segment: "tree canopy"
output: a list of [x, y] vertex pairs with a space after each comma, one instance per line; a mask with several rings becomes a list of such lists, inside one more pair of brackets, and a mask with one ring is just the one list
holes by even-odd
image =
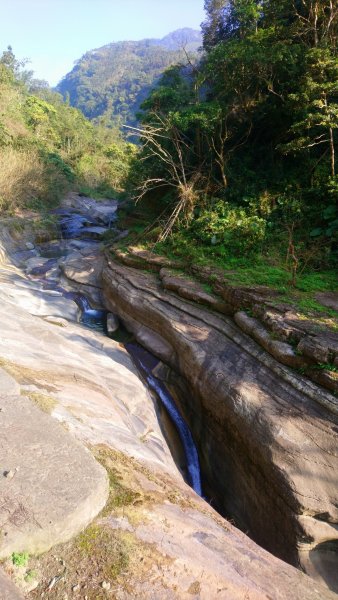
[[[140, 190], [145, 191], [145, 183], [159, 181], [170, 188], [173, 178], [164, 157], [167, 153], [174, 157], [176, 165], [184, 164], [186, 184], [193, 192], [193, 205], [183, 219], [182, 188], [170, 195], [172, 211], [177, 217], [176, 222], [194, 239], [213, 244], [221, 250], [226, 246], [239, 253], [261, 249], [267, 242], [289, 244], [291, 235], [300, 255], [312, 256], [314, 265], [337, 257], [338, 216], [338, 182], [336, 156], [338, 129], [338, 61], [337, 57], [338, 5], [330, 0], [205, 0], [206, 19], [203, 25], [204, 54], [199, 64], [169, 69], [143, 105], [143, 164]], [[182, 208], [181, 216], [174, 212], [179, 204]]]

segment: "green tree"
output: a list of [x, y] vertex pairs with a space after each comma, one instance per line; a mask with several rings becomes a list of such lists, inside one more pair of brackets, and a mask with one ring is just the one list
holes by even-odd
[[226, 17], [229, 0], [205, 0], [204, 5], [204, 9], [206, 13], [206, 19], [201, 25], [203, 36], [203, 46], [206, 51], [210, 51], [217, 43], [223, 39], [224, 35]]

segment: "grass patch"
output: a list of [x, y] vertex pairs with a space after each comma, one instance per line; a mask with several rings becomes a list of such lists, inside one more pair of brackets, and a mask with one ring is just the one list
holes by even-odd
[[123, 193], [106, 184], [102, 185], [98, 185], [97, 187], [92, 187], [89, 185], [81, 185], [78, 191], [79, 195], [97, 200], [97, 201], [109, 199], [123, 199], [124, 196]]
[[320, 272], [314, 271], [305, 272], [298, 275], [296, 287], [290, 286], [290, 274], [280, 256], [275, 251], [268, 255], [261, 254], [244, 257], [234, 257], [223, 247], [214, 248], [199, 244], [194, 239], [175, 233], [170, 239], [163, 243], [159, 243], [154, 247], [148, 241], [148, 249], [153, 250], [156, 254], [163, 255], [174, 261], [179, 260], [185, 264], [188, 276], [192, 264], [197, 266], [217, 269], [217, 274], [211, 273], [209, 282], [204, 289], [208, 292], [212, 290], [211, 285], [220, 278], [229, 285], [240, 286], [266, 286], [280, 293], [280, 301], [291, 303], [295, 310], [305, 315], [314, 315], [321, 319], [326, 318], [326, 325], [335, 329], [337, 324], [330, 322], [338, 319], [338, 312], [324, 306], [313, 297], [317, 292], [331, 292], [338, 291], [338, 278], [336, 270], [327, 269]]
[[44, 412], [50, 414], [52, 413], [57, 404], [56, 400], [50, 396], [37, 392], [27, 392], [23, 391], [23, 395], [27, 396], [31, 400]]
[[[261, 286], [267, 287], [280, 294], [274, 300], [277, 306], [281, 303], [290, 305], [300, 318], [309, 319], [317, 322], [320, 329], [327, 328], [338, 332], [338, 311], [324, 306], [314, 298], [316, 293], [338, 291], [338, 276], [335, 270], [329, 269], [318, 272], [304, 272], [298, 276], [296, 288], [290, 285], [290, 274], [283, 264], [279, 263], [276, 255], [268, 257], [261, 255], [254, 257], [223, 257], [215, 256], [212, 249], [207, 249], [203, 246], [196, 246], [194, 241], [174, 235], [164, 243], [159, 243], [154, 247], [148, 240], [143, 240], [142, 247], [155, 253], [164, 256], [177, 263], [177, 269], [172, 269], [174, 275], [180, 275], [193, 280], [198, 279], [198, 275], [192, 276], [191, 265], [210, 269], [210, 275], [205, 276], [201, 272], [201, 278], [204, 291], [213, 293], [213, 284], [218, 281], [226, 285], [250, 287]], [[119, 248], [128, 254], [128, 247], [125, 239]]]
[[297, 299], [297, 306], [303, 311], [307, 314], [316, 313], [322, 313], [330, 317], [334, 318], [338, 318], [338, 312], [333, 309], [327, 308], [311, 297], [305, 296]]
[[97, 460], [101, 463], [108, 473], [109, 483], [109, 497], [103, 512], [104, 515], [111, 514], [114, 510], [126, 507], [132, 505], [141, 499], [141, 494], [125, 484], [116, 464], [118, 464], [117, 457], [111, 450], [103, 447], [99, 447], [94, 449], [94, 454]]
[[35, 148], [25, 149], [18, 149], [5, 147], [0, 150], [0, 161], [1, 165], [0, 178], [0, 211], [12, 214], [17, 210], [28, 208], [39, 211], [48, 210], [56, 204], [60, 198], [69, 188], [69, 183], [64, 175], [55, 164], [48, 162]]
[[40, 372], [17, 364], [2, 357], [0, 357], [0, 367], [2, 368], [17, 381], [20, 385], [30, 385], [32, 384], [38, 387], [42, 387], [48, 391], [54, 391], [56, 390], [55, 386], [44, 382], [40, 384], [38, 380], [44, 379], [50, 381], [52, 377], [52, 374], [48, 372]]
[[128, 568], [129, 560], [128, 544], [125, 543], [122, 535], [121, 537], [110, 529], [98, 525], [94, 525], [87, 528], [77, 539], [77, 547], [82, 557], [89, 559], [92, 564], [99, 568], [102, 579], [111, 580], [115, 579]]
[[139, 470], [147, 477], [147, 469], [129, 457], [104, 445], [91, 448], [94, 455], [107, 470], [110, 484], [110, 495], [106, 507], [88, 527], [74, 539], [53, 549], [41, 556], [31, 559], [29, 567], [38, 571], [40, 583], [36, 591], [40, 598], [41, 592], [46, 590], [50, 582], [56, 575], [59, 579], [47, 595], [53, 600], [60, 600], [66, 597], [73, 598], [74, 586], [78, 586], [82, 597], [88, 597], [88, 600], [105, 600], [108, 592], [102, 588], [102, 581], [119, 586], [121, 590], [128, 589], [131, 581], [147, 575], [154, 563], [162, 563], [164, 559], [151, 544], [144, 543], [131, 532], [115, 528], [115, 517], [124, 516], [134, 526], [144, 521], [145, 517], [139, 498], [146, 499], [134, 474]]
[[38, 574], [37, 573], [35, 570], [28, 570], [25, 576], [24, 577], [25, 582], [28, 583], [32, 582], [35, 578], [36, 579]]

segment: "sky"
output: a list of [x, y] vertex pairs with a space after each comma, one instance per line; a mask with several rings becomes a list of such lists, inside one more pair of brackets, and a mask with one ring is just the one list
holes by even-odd
[[27, 58], [31, 61], [25, 68], [34, 70], [35, 78], [47, 80], [53, 87], [68, 72], [72, 69], [74, 62], [87, 51], [115, 41], [128, 40], [137, 40], [145, 38], [160, 38], [177, 29], [184, 27], [199, 29], [204, 17], [203, 0], [1, 0], [0, 39], [0, 54], [10, 44], [17, 59]]

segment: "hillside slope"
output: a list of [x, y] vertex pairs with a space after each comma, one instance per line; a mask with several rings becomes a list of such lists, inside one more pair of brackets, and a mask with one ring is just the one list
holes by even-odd
[[89, 51], [76, 63], [72, 71], [66, 75], [58, 85], [57, 90], [66, 98], [69, 94], [69, 100], [71, 105], [80, 109], [86, 117], [93, 119], [99, 117], [104, 117], [106, 122], [131, 123], [135, 122], [135, 114], [138, 110], [142, 102], [148, 95], [151, 88], [165, 69], [174, 64], [181, 62], [187, 62], [185, 52], [196, 53], [202, 42], [201, 33], [190, 28], [184, 28], [171, 33], [161, 39], [147, 39], [139, 41], [124, 41], [109, 44], [100, 48]]

